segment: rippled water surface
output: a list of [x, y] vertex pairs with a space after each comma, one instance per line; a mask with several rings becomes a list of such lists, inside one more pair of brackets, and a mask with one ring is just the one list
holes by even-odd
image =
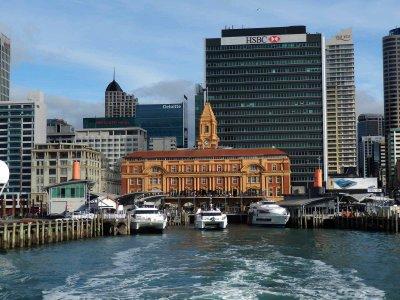
[[199, 299], [313, 299], [396, 299], [400, 298], [400, 236], [352, 231], [273, 229], [230, 225], [226, 231], [197, 231], [191, 228], [171, 228], [161, 235], [142, 235], [100, 238], [91, 240], [70, 242], [40, 247], [29, 250], [16, 251], [0, 254], [0, 295], [6, 299], [25, 298], [68, 299], [73, 298], [132, 299], [186, 298]]

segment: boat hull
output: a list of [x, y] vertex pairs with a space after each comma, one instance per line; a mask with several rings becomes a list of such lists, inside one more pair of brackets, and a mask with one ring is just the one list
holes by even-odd
[[130, 223], [131, 229], [132, 231], [137, 232], [163, 232], [167, 225], [167, 221], [166, 220], [160, 221], [146, 221], [136, 220], [132, 220], [131, 225]]
[[249, 225], [259, 226], [272, 227], [285, 227], [287, 222], [288, 222], [290, 216], [288, 215], [278, 215], [258, 216], [250, 214], [249, 217]]
[[209, 229], [225, 229], [227, 226], [227, 219], [225, 218], [224, 220], [220, 221], [215, 221], [199, 220], [195, 221], [195, 228], [198, 229], [206, 230]]

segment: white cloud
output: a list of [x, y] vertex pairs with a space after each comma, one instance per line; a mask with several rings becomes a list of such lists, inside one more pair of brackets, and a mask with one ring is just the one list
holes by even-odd
[[358, 115], [364, 113], [378, 113], [383, 114], [384, 106], [384, 105], [383, 101], [379, 100], [366, 91], [357, 89], [356, 92], [356, 114]]

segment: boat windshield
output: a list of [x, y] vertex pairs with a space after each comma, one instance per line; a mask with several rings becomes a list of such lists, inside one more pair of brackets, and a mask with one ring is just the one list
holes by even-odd
[[156, 214], [160, 211], [156, 210], [139, 210], [135, 211], [136, 216], [137, 215], [146, 214]]
[[204, 216], [220, 216], [221, 214], [221, 212], [202, 212], [201, 215]]

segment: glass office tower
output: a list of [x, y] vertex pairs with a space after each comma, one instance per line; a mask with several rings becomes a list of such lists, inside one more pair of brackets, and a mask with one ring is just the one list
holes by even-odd
[[326, 114], [325, 67], [325, 46], [322, 34], [307, 34], [305, 25], [286, 27], [239, 29], [224, 29], [220, 38], [209, 38], [205, 39], [206, 63], [206, 84], [208, 91], [208, 97], [218, 121], [218, 133], [221, 145], [237, 148], [250, 148], [273, 147], [286, 151], [290, 156], [292, 167], [292, 184], [294, 193], [304, 193], [313, 180], [313, 172], [320, 166], [324, 168], [325, 181], [327, 176], [326, 153], [326, 139], [325, 118]]

